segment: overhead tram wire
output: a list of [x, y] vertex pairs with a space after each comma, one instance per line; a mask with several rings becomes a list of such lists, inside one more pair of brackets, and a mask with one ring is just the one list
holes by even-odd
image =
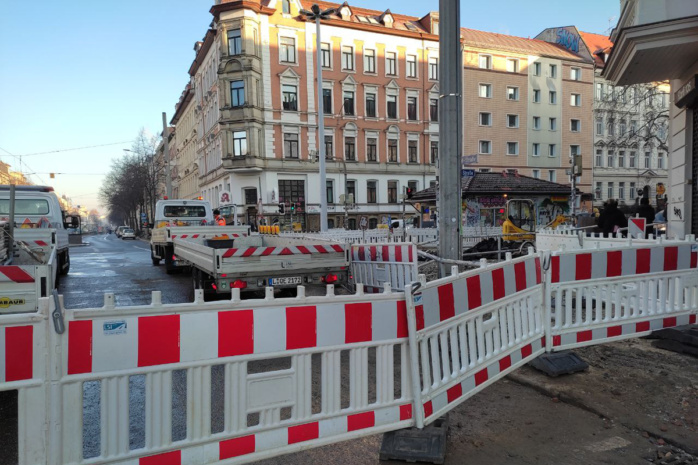
[[52, 150], [53, 151], [40, 152], [18, 155], [23, 157], [28, 156], [32, 156], [48, 154], [71, 151], [87, 149], [107, 146], [120, 145], [134, 142], [131, 140], [127, 141], [118, 142], [103, 144], [73, 148]]

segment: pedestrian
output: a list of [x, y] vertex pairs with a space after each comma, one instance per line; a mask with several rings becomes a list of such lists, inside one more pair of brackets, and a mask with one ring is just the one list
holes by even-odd
[[655, 223], [666, 223], [666, 213], [665, 209], [660, 209], [657, 213], [654, 220]]
[[648, 237], [649, 233], [650, 235], [654, 229], [652, 225], [655, 220], [655, 216], [654, 209], [650, 206], [649, 199], [645, 197], [643, 197], [640, 202], [640, 206], [638, 212], [639, 217], [646, 219], [645, 237]]
[[609, 199], [599, 217], [598, 226], [601, 232], [605, 235], [609, 235], [618, 232], [619, 229], [623, 228], [627, 228], [628, 223], [626, 218], [622, 211], [619, 210], [617, 200]]
[[220, 210], [216, 209], [213, 211], [214, 215], [214, 224], [220, 226], [224, 226], [226, 225], [226, 221], [222, 218], [220, 214]]

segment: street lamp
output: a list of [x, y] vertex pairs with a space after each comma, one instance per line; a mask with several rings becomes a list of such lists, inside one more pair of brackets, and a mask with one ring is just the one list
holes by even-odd
[[323, 97], [321, 44], [320, 23], [321, 19], [327, 20], [336, 10], [332, 8], [322, 11], [318, 5], [313, 4], [310, 11], [302, 9], [300, 13], [310, 20], [314, 20], [316, 24], [316, 46], [317, 90], [318, 136], [320, 183], [320, 228], [321, 232], [327, 232], [327, 191], [325, 157], [324, 136], [324, 120]]

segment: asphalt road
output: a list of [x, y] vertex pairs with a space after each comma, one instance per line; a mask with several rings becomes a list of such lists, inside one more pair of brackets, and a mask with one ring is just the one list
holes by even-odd
[[85, 236], [82, 241], [89, 245], [71, 248], [71, 269], [69, 275], [61, 277], [59, 285], [59, 293], [64, 295], [64, 303], [67, 308], [91, 308], [103, 306], [105, 293], [115, 293], [117, 306], [150, 304], [152, 291], [162, 291], [162, 303], [180, 303], [193, 301], [193, 292], [189, 273], [166, 274], [164, 266], [153, 266], [151, 261], [149, 243], [139, 240], [120, 240], [115, 234], [103, 235]]

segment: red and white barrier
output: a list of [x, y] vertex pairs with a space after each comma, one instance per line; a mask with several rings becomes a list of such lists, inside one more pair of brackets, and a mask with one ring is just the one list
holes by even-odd
[[223, 255], [224, 258], [235, 257], [265, 256], [274, 255], [287, 255], [316, 254], [339, 253], [344, 253], [344, 248], [337, 244], [325, 245], [327, 246], [319, 245], [297, 246], [275, 247], [255, 247], [235, 248], [227, 249]]
[[354, 282], [363, 284], [367, 292], [381, 293], [387, 283], [394, 290], [402, 291], [409, 282], [416, 281], [418, 272], [417, 251], [416, 245], [412, 243], [397, 243], [356, 244], [351, 246], [352, 268], [352, 273], [354, 277]]

